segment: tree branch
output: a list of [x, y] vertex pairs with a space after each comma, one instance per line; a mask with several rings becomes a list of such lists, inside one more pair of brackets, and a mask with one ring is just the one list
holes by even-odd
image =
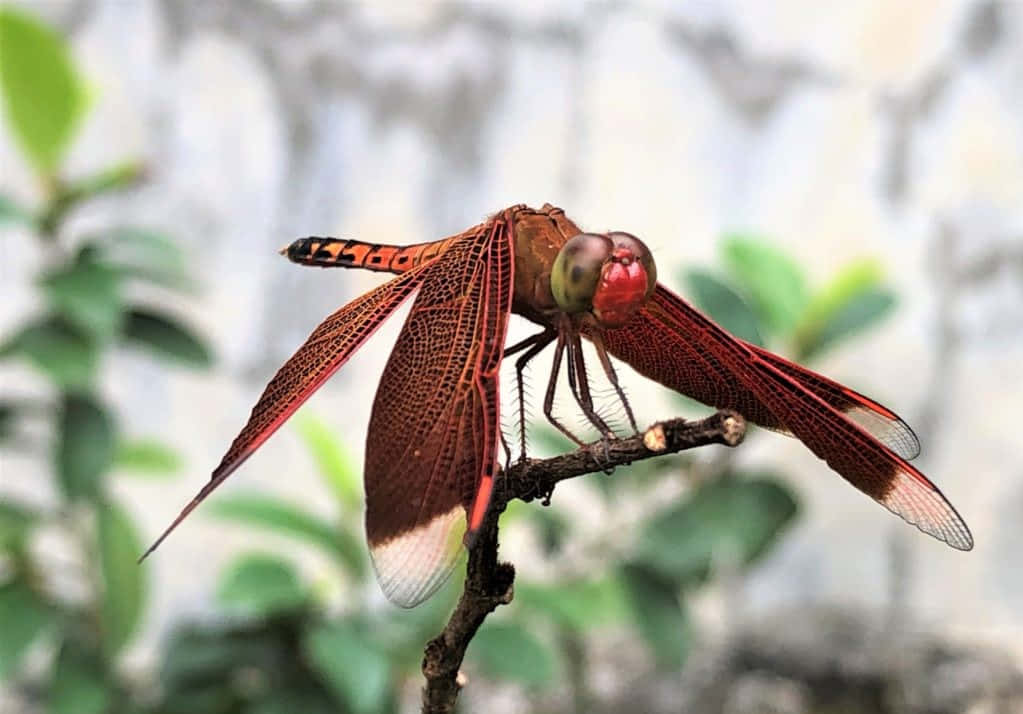
[[745, 419], [733, 411], [721, 411], [697, 422], [677, 419], [656, 423], [640, 435], [627, 439], [592, 443], [573, 452], [549, 459], [527, 459], [517, 463], [501, 474], [487, 516], [469, 553], [466, 578], [462, 595], [443, 631], [426, 646], [422, 669], [426, 682], [423, 694], [422, 714], [447, 714], [454, 711], [456, 699], [465, 681], [460, 669], [468, 645], [487, 616], [500, 605], [510, 603], [513, 597], [514, 568], [511, 564], [498, 562], [498, 521], [508, 502], [516, 498], [527, 502], [536, 498], [547, 500], [559, 481], [598, 471], [604, 471], [653, 457], [711, 444], [738, 445], [745, 435]]

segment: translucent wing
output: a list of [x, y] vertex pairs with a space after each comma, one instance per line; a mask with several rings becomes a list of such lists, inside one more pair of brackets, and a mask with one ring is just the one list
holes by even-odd
[[471, 231], [432, 262], [385, 370], [375, 399], [368, 432], [365, 474], [367, 536], [378, 580], [389, 600], [409, 608], [428, 598], [445, 580], [453, 567], [465, 535], [469, 539], [483, 521], [495, 476], [499, 407], [498, 372], [506, 332], [512, 292], [512, 252], [508, 222], [501, 215]]
[[714, 407], [735, 409], [756, 424], [792, 433], [854, 486], [923, 531], [961, 550], [972, 549], [973, 539], [961, 517], [934, 484], [899, 455], [914, 456], [919, 449], [914, 435], [895, 414], [852, 390], [786, 360], [734, 338], [679, 297], [659, 285], [649, 303], [624, 327], [603, 332], [607, 349], [653, 380]]

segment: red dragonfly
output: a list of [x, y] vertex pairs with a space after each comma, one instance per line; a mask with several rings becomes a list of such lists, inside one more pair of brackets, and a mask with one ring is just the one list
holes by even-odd
[[[657, 281], [654, 260], [643, 242], [626, 232], [584, 233], [559, 209], [548, 204], [538, 210], [516, 205], [461, 233], [441, 240], [408, 246], [391, 246], [331, 238], [302, 238], [281, 252], [304, 265], [349, 267], [392, 273], [398, 276], [349, 303], [327, 318], [270, 381], [247, 421], [207, 483], [147, 552], [152, 552], [172, 530], [285, 422], [374, 332], [407, 298], [416, 298], [384, 370], [370, 416], [365, 460], [366, 534], [379, 583], [390, 601], [409, 608], [428, 598], [449, 576], [463, 542], [468, 548], [485, 517], [497, 474], [500, 431], [499, 370], [503, 357], [522, 352], [515, 364], [520, 397], [524, 365], [547, 346], [555, 342], [554, 361], [543, 409], [554, 425], [578, 441], [553, 415], [555, 384], [564, 358], [573, 395], [590, 421], [609, 439], [614, 434], [593, 408], [581, 344], [583, 336], [593, 343], [603, 370], [625, 405], [633, 430], [636, 426], [608, 355], [613, 355], [647, 377], [713, 407], [733, 409], [756, 424], [794, 436], [854, 486], [924, 532], [960, 550], [971, 550], [974, 541], [962, 518], [934, 484], [907, 462], [920, 452], [916, 435], [895, 413], [860, 393], [730, 334]], [[504, 347], [511, 312], [542, 326], [542, 331], [513, 346]]]

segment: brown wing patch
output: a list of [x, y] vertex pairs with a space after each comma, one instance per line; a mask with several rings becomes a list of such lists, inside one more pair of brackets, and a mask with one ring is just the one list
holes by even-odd
[[[501, 359], [511, 301], [511, 248], [507, 219], [499, 216], [473, 230], [430, 263], [428, 273], [387, 364], [374, 403], [367, 439], [365, 482], [367, 503], [366, 530], [378, 578], [387, 596], [399, 605], [412, 606], [429, 596], [447, 577], [457, 556], [467, 512], [474, 511], [482, 483], [488, 495], [495, 469], [498, 410], [497, 368]], [[485, 502], [476, 507], [485, 513]]]

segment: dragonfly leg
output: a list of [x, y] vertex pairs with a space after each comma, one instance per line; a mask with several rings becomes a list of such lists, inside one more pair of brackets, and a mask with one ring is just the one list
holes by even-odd
[[557, 341], [543, 407], [544, 414], [548, 421], [577, 445], [584, 447], [585, 443], [564, 426], [553, 414], [553, 405], [556, 392], [557, 380], [567, 343], [565, 330], [559, 328], [557, 336]]
[[569, 356], [569, 383], [578, 404], [587, 418], [601, 433], [606, 438], [615, 436], [608, 425], [599, 415], [594, 408], [579, 335], [576, 333], [569, 338], [568, 348]]
[[[588, 419], [601, 433], [601, 443], [603, 447], [605, 461], [610, 461], [610, 440], [616, 438], [613, 431], [594, 409], [585, 366], [585, 361], [579, 336], [577, 332], [571, 336], [568, 347], [570, 359], [568, 373], [569, 381], [574, 397]], [[603, 467], [604, 472], [608, 474], [613, 473], [613, 468]]]
[[594, 346], [606, 376], [612, 385], [625, 409], [629, 421], [634, 433], [638, 434], [639, 430], [630, 404], [618, 380], [616, 372], [608, 355], [600, 332], [595, 330], [589, 337]]
[[547, 328], [525, 339], [505, 350], [505, 357], [520, 351], [527, 349], [516, 361], [515, 365], [518, 401], [520, 445], [520, 460], [526, 460], [526, 428], [524, 394], [524, 370], [527, 364], [531, 360], [557, 337], [557, 331]]

